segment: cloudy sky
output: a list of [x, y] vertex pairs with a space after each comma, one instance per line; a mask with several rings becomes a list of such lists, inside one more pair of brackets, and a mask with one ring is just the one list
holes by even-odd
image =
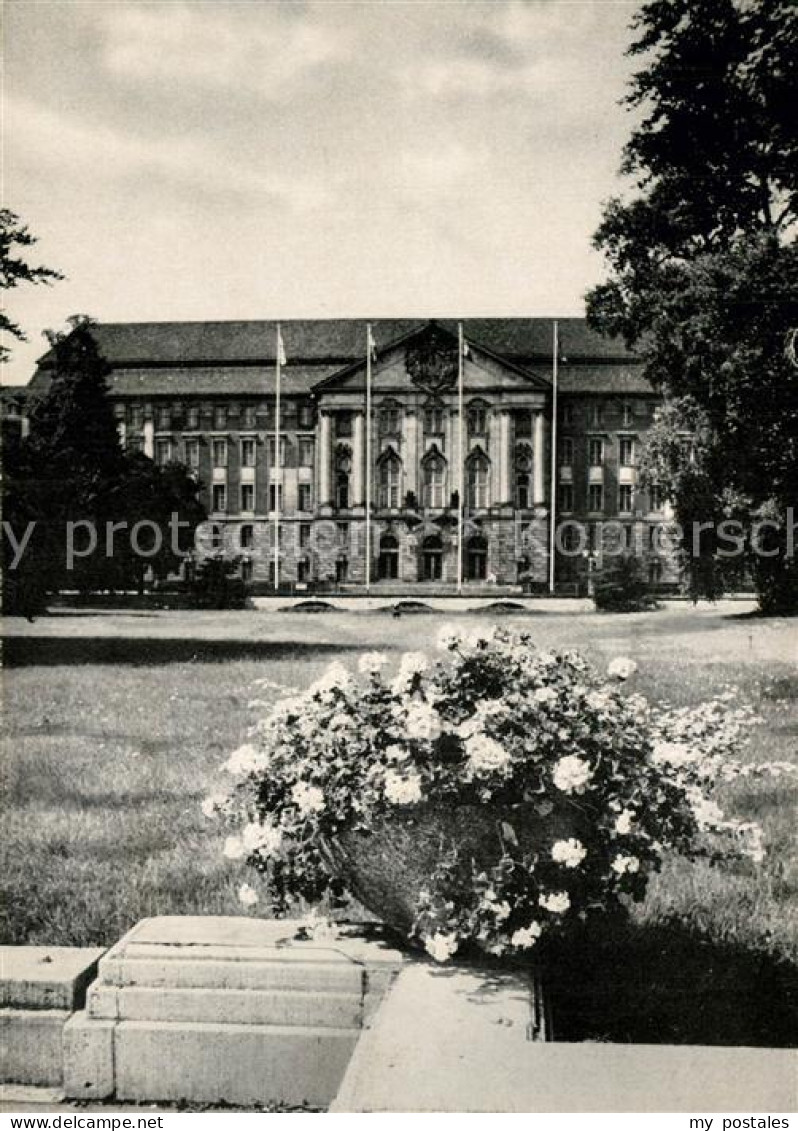
[[10, 311], [29, 333], [30, 343], [16, 347], [4, 381], [24, 384], [44, 346], [40, 331], [79, 311], [105, 321], [380, 315], [579, 314], [585, 289], [600, 277], [602, 263], [588, 245], [604, 199], [616, 190], [620, 151], [631, 123], [619, 105], [630, 64], [623, 56], [635, 0], [291, 0], [125, 0], [6, 0], [5, 204], [22, 215], [40, 239], [36, 255], [69, 277], [60, 285], [12, 292]]

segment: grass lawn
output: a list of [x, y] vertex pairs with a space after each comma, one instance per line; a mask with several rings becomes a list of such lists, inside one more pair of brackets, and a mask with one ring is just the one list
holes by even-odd
[[[333, 659], [377, 647], [392, 652], [431, 648], [440, 624], [458, 618], [437, 612], [392, 618], [384, 613], [99, 613], [64, 610], [32, 624], [8, 620], [4, 644], [3, 867], [2, 942], [109, 945], [141, 917], [169, 913], [243, 914], [235, 892], [246, 870], [223, 859], [218, 830], [201, 815], [198, 804], [218, 780], [218, 765], [242, 741], [257, 712], [251, 701], [274, 694], [253, 685], [263, 677], [287, 686], [304, 686]], [[667, 1039], [694, 1039], [711, 1032], [738, 1033], [741, 1013], [743, 1043], [791, 1043], [781, 1034], [798, 1033], [798, 866], [796, 807], [798, 788], [794, 780], [739, 784], [730, 790], [729, 807], [762, 821], [770, 851], [765, 865], [713, 868], [674, 860], [652, 886], [636, 916], [622, 968], [617, 936], [594, 945], [590, 1010], [572, 977], [560, 977], [564, 1036], [642, 1040], [640, 1000], [662, 999], [656, 1021]], [[679, 603], [657, 613], [626, 616], [548, 612], [501, 617], [503, 622], [527, 628], [541, 645], [577, 647], [602, 668], [614, 655], [630, 655], [641, 666], [630, 685], [661, 702], [693, 703], [733, 683], [765, 716], [750, 740], [749, 757], [798, 760], [798, 622], [745, 616], [746, 605], [730, 603], [697, 611]], [[683, 1024], [683, 1001], [703, 994], [699, 1029]]]

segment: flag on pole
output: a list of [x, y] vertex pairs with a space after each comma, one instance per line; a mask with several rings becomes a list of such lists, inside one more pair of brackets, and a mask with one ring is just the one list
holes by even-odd
[[278, 362], [281, 366], [285, 366], [287, 362], [281, 331], [278, 325], [277, 334], [277, 358]]
[[467, 341], [463, 338], [463, 357], [467, 358], [471, 356], [471, 351]]
[[367, 346], [369, 357], [372, 362], [376, 361], [377, 357], [377, 349], [370, 324], [367, 325]]

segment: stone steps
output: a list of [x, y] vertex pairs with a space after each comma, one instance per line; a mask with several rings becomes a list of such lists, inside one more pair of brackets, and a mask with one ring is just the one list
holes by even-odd
[[361, 1032], [402, 963], [401, 955], [377, 942], [366, 942], [361, 936], [317, 942], [296, 940], [297, 924], [232, 917], [165, 917], [141, 922], [100, 961], [97, 980], [88, 991], [86, 1011], [71, 1018], [64, 1031], [65, 1094], [70, 1098], [244, 1105], [269, 1104], [327, 1106], [334, 1097]]

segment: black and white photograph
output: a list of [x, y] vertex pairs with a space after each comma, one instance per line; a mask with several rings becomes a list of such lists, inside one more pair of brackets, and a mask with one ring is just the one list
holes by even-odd
[[782, 1131], [798, 1113], [798, 14], [795, 0], [5, 0], [3, 7], [0, 414], [2, 636], [0, 1118], [4, 1128], [162, 1128], [256, 1117], [528, 1115], [545, 1131], [570, 1127], [693, 1131]]

